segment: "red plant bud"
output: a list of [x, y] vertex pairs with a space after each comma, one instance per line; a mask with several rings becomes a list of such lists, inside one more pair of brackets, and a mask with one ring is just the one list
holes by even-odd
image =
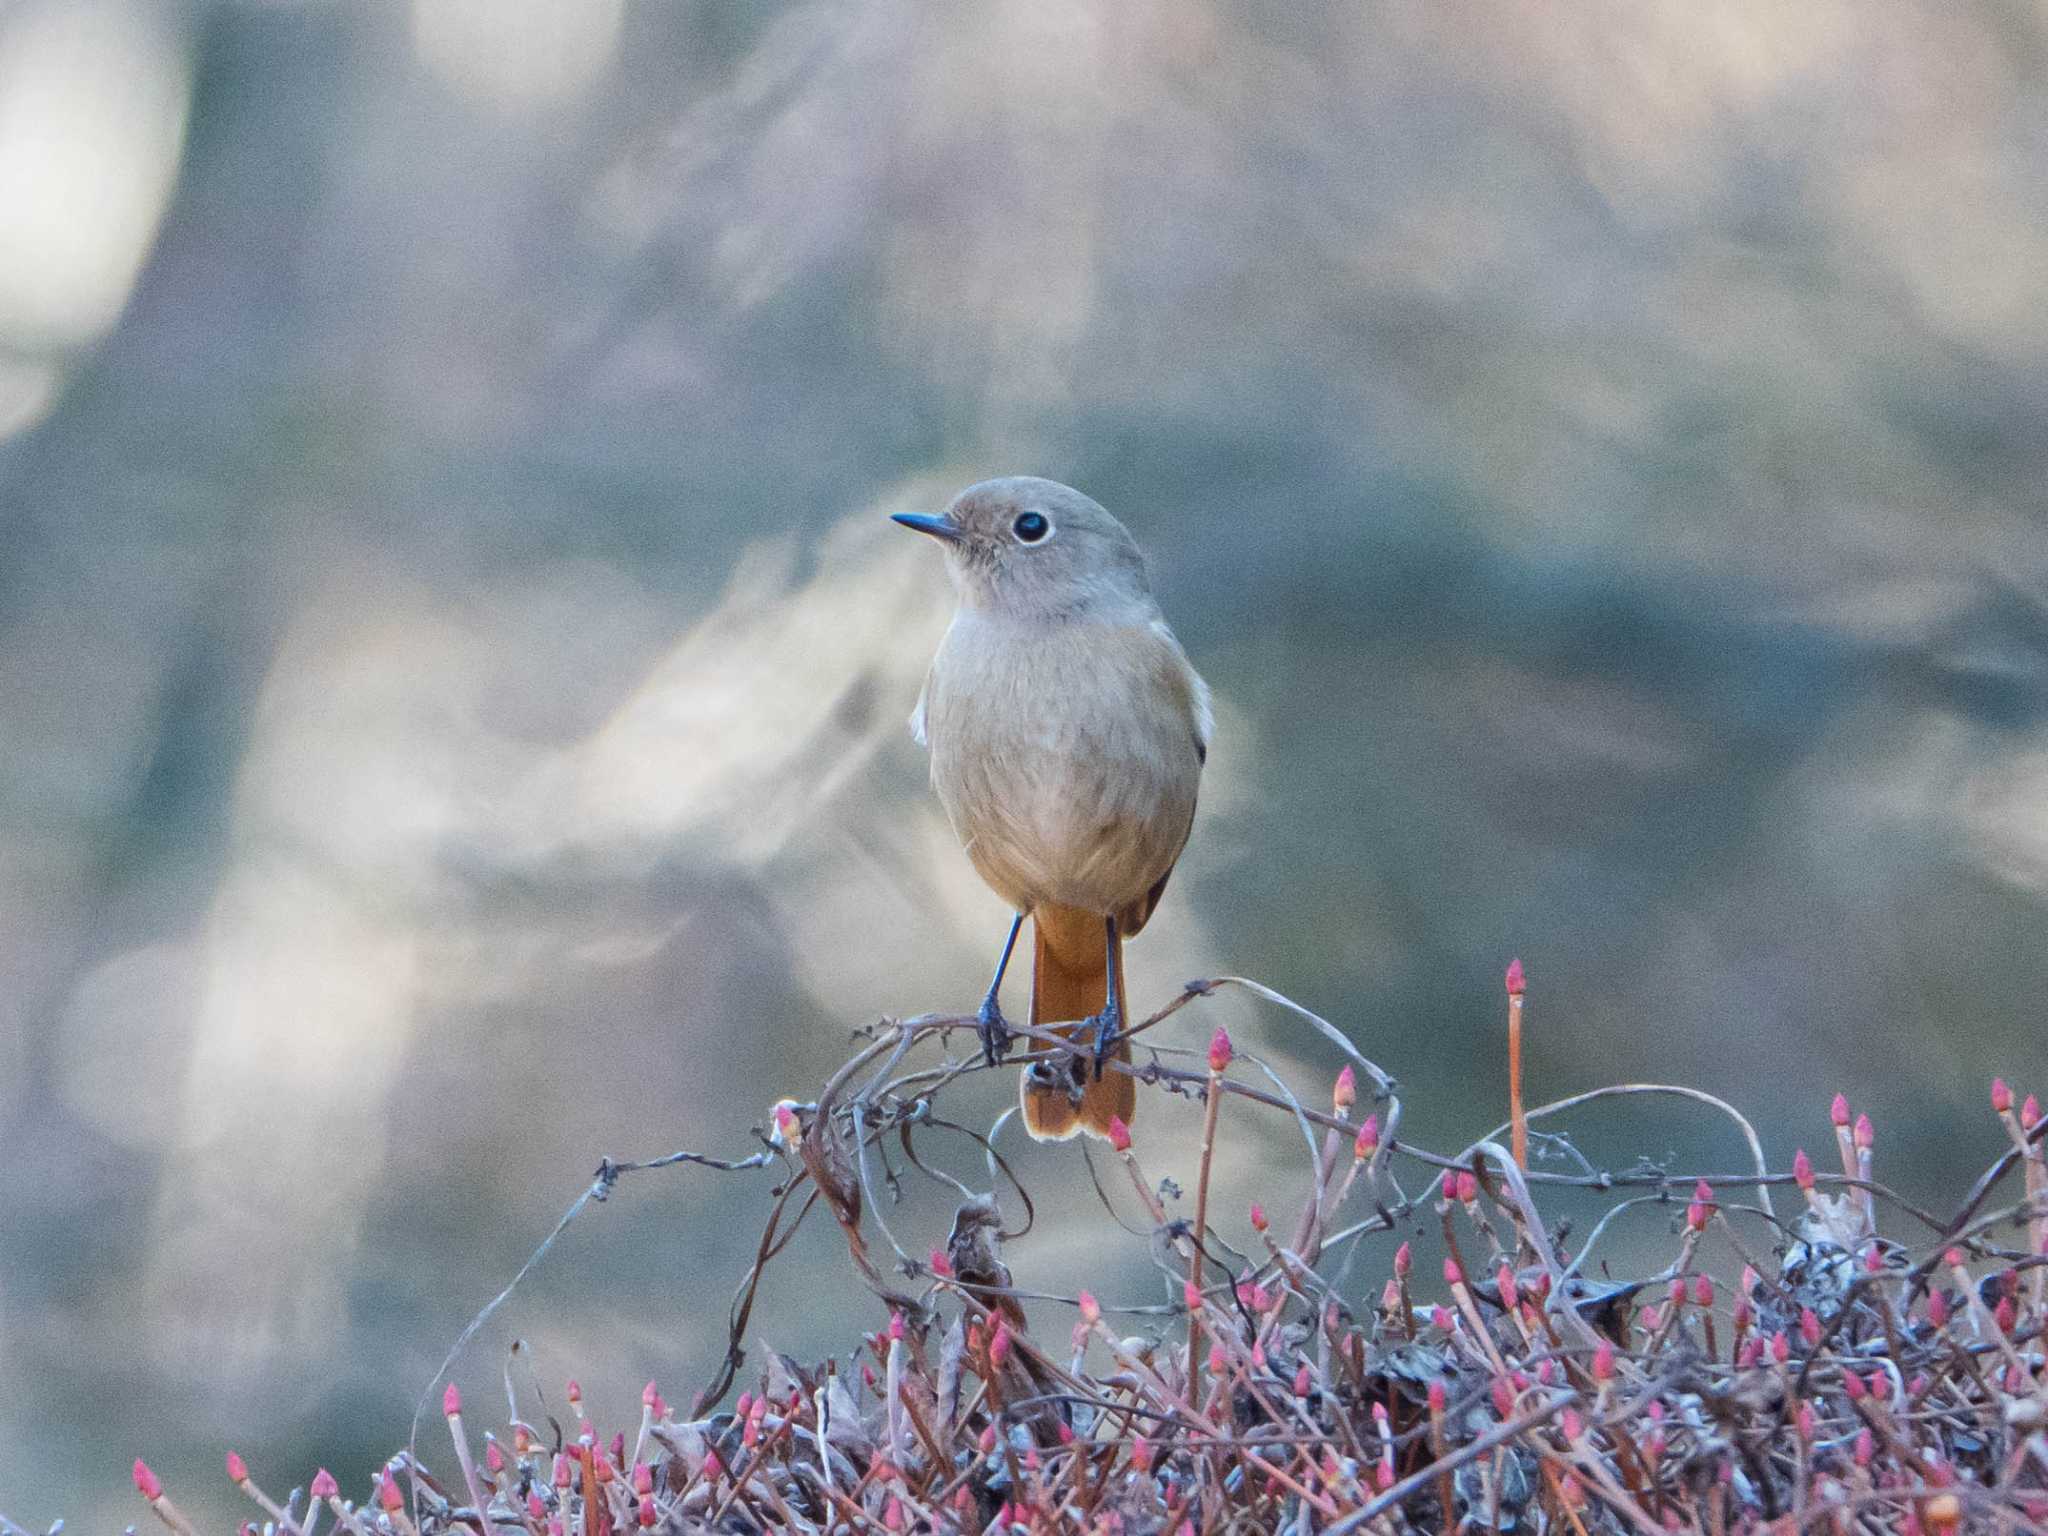
[[1873, 1432], [1866, 1427], [1859, 1431], [1854, 1444], [1854, 1460], [1859, 1467], [1868, 1467], [1873, 1459], [1875, 1446]]
[[233, 1484], [239, 1485], [249, 1480], [249, 1474], [243, 1459], [235, 1452], [231, 1450], [226, 1453], [225, 1463], [227, 1476]]
[[1502, 1306], [1511, 1312], [1517, 1307], [1518, 1301], [1515, 1277], [1510, 1267], [1504, 1263], [1498, 1267], [1496, 1282], [1497, 1288]]
[[163, 1496], [162, 1486], [156, 1475], [142, 1459], [138, 1458], [133, 1462], [132, 1475], [136, 1488], [146, 1500], [154, 1502]]
[[1183, 1290], [1184, 1304], [1190, 1312], [1197, 1312], [1201, 1310], [1203, 1303], [1203, 1295], [1201, 1287], [1193, 1281], [1184, 1281]]
[[572, 1462], [570, 1456], [564, 1453], [556, 1453], [552, 1469], [552, 1480], [557, 1489], [571, 1486], [573, 1474]]
[[1133, 1437], [1130, 1452], [1130, 1458], [1134, 1469], [1141, 1473], [1148, 1473], [1152, 1465], [1153, 1449], [1150, 1440], [1141, 1434]]
[[1250, 1223], [1255, 1232], [1262, 1233], [1268, 1231], [1269, 1222], [1262, 1205], [1256, 1200], [1251, 1203], [1249, 1214]]
[[1447, 1393], [1444, 1381], [1440, 1378], [1432, 1378], [1428, 1385], [1427, 1394], [1428, 1408], [1432, 1416], [1441, 1416], [1447, 1409]]
[[[530, 1490], [527, 1496], [526, 1509], [529, 1520], [537, 1526], [546, 1520], [546, 1507], [538, 1492]], [[396, 1509], [396, 1505], [386, 1507]]]
[[1309, 1396], [1312, 1388], [1311, 1372], [1305, 1360], [1298, 1368], [1293, 1381], [1293, 1392], [1296, 1397], [1305, 1399]]
[[1816, 1425], [1816, 1417], [1811, 1401], [1801, 1400], [1796, 1415], [1796, 1426], [1801, 1439], [1810, 1443], [1814, 1437]]
[[1993, 1318], [1998, 1328], [2003, 1332], [2010, 1334], [2016, 1322], [2016, 1311], [2013, 1297], [2009, 1294], [2001, 1298], [1994, 1309]]
[[1457, 1169], [1447, 1169], [1443, 1174], [1440, 1184], [1440, 1193], [1442, 1200], [1448, 1203], [1456, 1201], [1458, 1180]]
[[1964, 1267], [1966, 1263], [1966, 1256], [1960, 1247], [1952, 1246], [1945, 1250], [1944, 1261], [1949, 1267], [1959, 1269]]
[[1380, 1138], [1380, 1128], [1377, 1113], [1369, 1114], [1360, 1127], [1354, 1141], [1354, 1157], [1361, 1161], [1371, 1157], [1378, 1147]]
[[1755, 1368], [1761, 1363], [1763, 1343], [1759, 1337], [1751, 1336], [1745, 1342], [1738, 1357], [1738, 1364], [1745, 1369]]
[[1546, 1359], [1539, 1365], [1537, 1373], [1537, 1381], [1546, 1387], [1552, 1385], [1556, 1378], [1555, 1361]]
[[621, 1470], [625, 1467], [626, 1456], [623, 1430], [615, 1433], [611, 1445], [611, 1460], [615, 1467]]
[[452, 1417], [459, 1415], [461, 1411], [461, 1395], [456, 1385], [452, 1381], [445, 1389], [442, 1404], [444, 1415]]
[[1833, 1098], [1830, 1108], [1831, 1123], [1837, 1127], [1848, 1127], [1851, 1120], [1851, 1110], [1849, 1102], [1844, 1094], [1838, 1092]]
[[2030, 1093], [2022, 1103], [2019, 1114], [2021, 1124], [2024, 1129], [2030, 1130], [2041, 1120], [2041, 1109], [2038, 1097]]
[[1573, 1443], [1583, 1438], [1585, 1431], [1584, 1419], [1574, 1408], [1566, 1407], [1560, 1417], [1560, 1426], [1567, 1443]]
[[1995, 1113], [2003, 1115], [2012, 1109], [2012, 1093], [2004, 1079], [2000, 1077], [1993, 1080], [1990, 1092], [1991, 1105]]
[[379, 1503], [386, 1512], [395, 1513], [403, 1507], [403, 1497], [388, 1468], [380, 1471], [377, 1493]]
[[1802, 1191], [1810, 1192], [1814, 1189], [1815, 1178], [1811, 1160], [1803, 1148], [1796, 1151], [1793, 1166], [1793, 1174], [1795, 1182]]
[[642, 1400], [644, 1408], [652, 1409], [660, 1399], [656, 1380], [650, 1379], [643, 1389]]
[[1510, 961], [1505, 973], [1505, 985], [1507, 993], [1512, 997], [1522, 996], [1526, 989], [1524, 968], [1518, 957]]
[[1859, 1114], [1855, 1122], [1853, 1133], [1853, 1143], [1857, 1148], [1867, 1150], [1874, 1147], [1874, 1126], [1867, 1114]]
[[1356, 1102], [1356, 1077], [1353, 1067], [1347, 1063], [1339, 1071], [1333, 1087], [1332, 1100], [1335, 1114], [1342, 1118]]
[[1615, 1371], [1616, 1348], [1611, 1339], [1603, 1337], [1596, 1347], [1591, 1366], [1592, 1375], [1597, 1382], [1605, 1382], [1611, 1380]]
[[1790, 1353], [1789, 1337], [1781, 1330], [1772, 1335], [1770, 1342], [1770, 1351], [1774, 1363], [1782, 1365], [1788, 1361]]
[[[655, 1505], [652, 1497], [644, 1497], [638, 1500], [635, 1520], [641, 1529], [650, 1530], [655, 1526], [657, 1519]], [[707, 1468], [711, 1458], [707, 1456]]]
[[617, 1475], [611, 1458], [599, 1453], [593, 1453], [593, 1468], [597, 1482], [601, 1485], [607, 1485], [614, 1481]]
[[1207, 1358], [1207, 1367], [1211, 1375], [1220, 1375], [1224, 1373], [1228, 1365], [1227, 1357], [1220, 1342], [1211, 1343]]
[[1393, 1271], [1398, 1276], [1406, 1276], [1412, 1271], [1412, 1250], [1410, 1242], [1404, 1240], [1397, 1248], [1393, 1261]]
[[1131, 1136], [1128, 1126], [1121, 1116], [1112, 1115], [1107, 1128], [1107, 1138], [1113, 1150], [1122, 1153], [1129, 1151], [1131, 1144]]
[[1948, 1317], [1948, 1306], [1947, 1293], [1939, 1289], [1934, 1289], [1929, 1292], [1927, 1299], [1927, 1308], [1930, 1322], [1937, 1328], [1945, 1327]]
[[1885, 1266], [1884, 1254], [1880, 1246], [1873, 1242], [1864, 1249], [1863, 1266], [1866, 1272], [1873, 1275], [1883, 1273]]
[[994, 1334], [990, 1342], [988, 1351], [990, 1362], [993, 1367], [1000, 1367], [1007, 1359], [1011, 1351], [1011, 1336], [1007, 1321], [999, 1320]]
[[572, 1378], [566, 1384], [566, 1398], [572, 1406], [580, 1406], [583, 1394], [578, 1381]]
[[703, 1466], [703, 1475], [707, 1481], [714, 1481], [723, 1473], [723, 1466], [721, 1458], [715, 1450], [706, 1450]]
[[1479, 1187], [1476, 1175], [1471, 1170], [1460, 1170], [1457, 1175], [1456, 1188], [1456, 1197], [1461, 1204], [1472, 1204], [1477, 1200]]
[[1686, 1212], [1686, 1221], [1689, 1230], [1695, 1233], [1703, 1232], [1710, 1217], [1711, 1207], [1696, 1200], [1688, 1204]]
[[1456, 1258], [1451, 1256], [1446, 1256], [1443, 1263], [1443, 1274], [1446, 1284], [1456, 1287], [1462, 1284], [1464, 1278], [1462, 1270]]
[[1100, 1322], [1102, 1315], [1099, 1303], [1090, 1291], [1082, 1290], [1077, 1298], [1079, 1313], [1084, 1322], [1092, 1326]]
[[310, 1496], [316, 1500], [324, 1500], [337, 1497], [339, 1493], [338, 1485], [327, 1469], [323, 1467], [317, 1470], [309, 1488]]
[[1821, 1321], [1811, 1307], [1802, 1306], [1798, 1326], [1802, 1342], [1809, 1351], [1818, 1347], [1822, 1333]]
[[1860, 1377], [1852, 1370], [1848, 1370], [1843, 1373], [1842, 1387], [1845, 1395], [1851, 1402], [1860, 1401], [1866, 1396], [1866, 1388]]
[[1669, 1300], [1674, 1308], [1682, 1308], [1687, 1298], [1687, 1286], [1683, 1277], [1674, 1277], [1668, 1287]]
[[928, 1265], [934, 1276], [943, 1279], [953, 1277], [953, 1267], [945, 1251], [935, 1247], [931, 1252], [928, 1259]]
[[1226, 1028], [1218, 1026], [1214, 1032], [1208, 1050], [1208, 1064], [1210, 1072], [1215, 1075], [1220, 1075], [1227, 1070], [1234, 1054], [1231, 1040]]
[[1696, 1305], [1703, 1308], [1712, 1308], [1715, 1298], [1715, 1289], [1711, 1277], [1703, 1273], [1695, 1277], [1693, 1292], [1693, 1298]]
[[1454, 1316], [1448, 1308], [1439, 1304], [1432, 1308], [1431, 1317], [1432, 1326], [1441, 1331], [1447, 1333], [1454, 1331], [1456, 1325]]
[[1531, 1293], [1538, 1307], [1546, 1302], [1551, 1290], [1551, 1280], [1547, 1270], [1538, 1270], [1530, 1286]]
[[1504, 1420], [1512, 1416], [1514, 1400], [1514, 1389], [1505, 1377], [1495, 1377], [1491, 1387], [1491, 1401], [1497, 1416]]
[[1746, 1299], [1739, 1299], [1734, 1307], [1732, 1320], [1738, 1330], [1746, 1329], [1752, 1321], [1754, 1315], [1751, 1303]]

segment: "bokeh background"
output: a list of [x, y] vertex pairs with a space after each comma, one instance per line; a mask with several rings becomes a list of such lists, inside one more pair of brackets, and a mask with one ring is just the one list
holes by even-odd
[[[1390, 3], [450, 0], [213, 4], [15, 0], [0, 9], [0, 1510], [100, 1530], [140, 1519], [125, 1466], [148, 1454], [189, 1510], [238, 1519], [218, 1458], [232, 1444], [276, 1491], [328, 1464], [359, 1495], [463, 1323], [508, 1277], [605, 1155], [745, 1149], [773, 1097], [812, 1092], [860, 1021], [974, 1001], [1004, 917], [953, 847], [902, 726], [950, 602], [934, 552], [882, 520], [991, 473], [1041, 472], [1085, 487], [1139, 532], [1167, 611], [1219, 694], [1221, 724], [1195, 844], [1132, 969], [1141, 1008], [1196, 973], [1249, 972], [1327, 1014], [1405, 1083], [1409, 1133], [1446, 1151], [1499, 1117], [1501, 964], [1526, 959], [1538, 1097], [1631, 1077], [1691, 1081], [1755, 1114], [1774, 1157], [1827, 1141], [1825, 1102], [1839, 1087], [1879, 1121], [1881, 1171], [1937, 1204], [1999, 1147], [1984, 1080], [2043, 1074], [2040, 968], [2048, 851], [2048, 7], [2028, 0]], [[650, 1375], [678, 1402], [709, 1372], [767, 1178], [675, 1172], [636, 1179], [579, 1223], [456, 1369], [487, 1403], [513, 1336], [619, 1422]], [[1156, 1297], [1143, 1257], [1086, 1195], [1071, 1149], [1022, 1150], [1045, 1220], [1012, 1257], [1041, 1283], [1084, 1252], [1103, 1292]], [[764, 1296], [758, 1336], [814, 1356], [875, 1321], [828, 1230]], [[1739, 1168], [1725, 1124], [1632, 1106], [1579, 1128], [1593, 1156]], [[1235, 1002], [1182, 1016], [1187, 1044], [1220, 1019], [1318, 1096], [1336, 1058], [1284, 1017]], [[1299, 1187], [1292, 1130], [1241, 1123], [1227, 1201]], [[943, 1232], [945, 1206], [914, 1201], [892, 1219], [919, 1251]], [[990, 1077], [961, 1092], [992, 1117], [1010, 1090]], [[1186, 1143], [1152, 1111], [1162, 1173]]]

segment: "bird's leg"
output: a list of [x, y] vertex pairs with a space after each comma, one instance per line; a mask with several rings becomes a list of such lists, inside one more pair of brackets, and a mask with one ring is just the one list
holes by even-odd
[[1117, 919], [1113, 914], [1105, 917], [1107, 994], [1103, 1011], [1092, 1021], [1095, 1027], [1093, 1073], [1094, 1079], [1100, 1081], [1104, 1065], [1122, 1032], [1124, 1022], [1122, 1014], [1120, 978], [1120, 945]]
[[1012, 1034], [998, 1004], [1000, 988], [1014, 949], [1025, 916], [1020, 912], [1014, 918], [993, 978], [976, 1015], [980, 1039], [986, 1064], [992, 1066], [1000, 1064], [1007, 1054]]

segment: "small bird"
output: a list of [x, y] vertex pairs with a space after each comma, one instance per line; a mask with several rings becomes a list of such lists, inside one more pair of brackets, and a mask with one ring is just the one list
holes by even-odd
[[1032, 919], [1035, 945], [1030, 1024], [1087, 1039], [1093, 1058], [1032, 1064], [1019, 1085], [1024, 1124], [1038, 1140], [1063, 1140], [1081, 1131], [1106, 1138], [1112, 1117], [1133, 1120], [1136, 1081], [1103, 1063], [1129, 1059], [1121, 949], [1150, 919], [1190, 834], [1212, 729], [1209, 689], [1188, 660], [1151, 594], [1142, 554], [1124, 525], [1085, 494], [1048, 479], [1009, 476], [960, 491], [942, 515], [898, 513], [893, 520], [942, 542], [959, 602], [911, 718], [912, 734], [929, 748], [932, 784], [976, 872], [1017, 912], [978, 1017], [982, 1048], [991, 1065], [1006, 1056], [1011, 1033], [999, 1005], [1000, 987], [1025, 918]]

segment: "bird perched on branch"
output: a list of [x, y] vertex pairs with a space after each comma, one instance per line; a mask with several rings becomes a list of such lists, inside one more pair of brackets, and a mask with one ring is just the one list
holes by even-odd
[[1124, 525], [1090, 498], [1065, 485], [1029, 476], [988, 480], [960, 492], [942, 515], [899, 513], [894, 520], [942, 542], [959, 603], [912, 717], [912, 733], [929, 748], [933, 786], [981, 878], [1017, 912], [978, 1017], [983, 1049], [992, 1065], [1005, 1057], [1011, 1035], [999, 1005], [999, 988], [1025, 918], [1034, 924], [1031, 1025], [1054, 1026], [1088, 1048], [1063, 1063], [1037, 1062], [1024, 1073], [1019, 1092], [1026, 1128], [1039, 1140], [1061, 1140], [1083, 1131], [1106, 1137], [1112, 1117], [1133, 1119], [1136, 1083], [1128, 1073], [1103, 1070], [1108, 1059], [1129, 1060], [1121, 948], [1149, 920], [1189, 836], [1212, 727], [1208, 688], [1187, 659], [1150, 593], [1142, 554]]

